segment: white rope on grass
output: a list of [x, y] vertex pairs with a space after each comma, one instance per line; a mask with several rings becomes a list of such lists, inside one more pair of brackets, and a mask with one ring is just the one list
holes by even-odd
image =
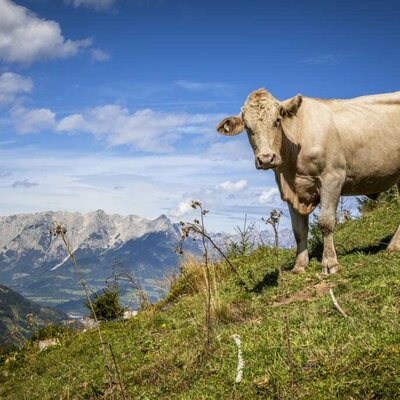
[[243, 375], [244, 361], [242, 354], [241, 347], [241, 342], [240, 337], [237, 333], [231, 336], [237, 346], [238, 352], [238, 360], [237, 373], [235, 381], [235, 383], [240, 383]]

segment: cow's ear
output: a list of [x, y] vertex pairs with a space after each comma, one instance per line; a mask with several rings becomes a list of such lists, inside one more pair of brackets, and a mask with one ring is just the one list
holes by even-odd
[[302, 104], [303, 98], [301, 94], [299, 94], [294, 97], [289, 99], [282, 102], [281, 101], [280, 113], [282, 117], [288, 117], [290, 118], [296, 115], [298, 111]]
[[225, 118], [218, 124], [216, 128], [219, 133], [223, 135], [225, 135], [232, 136], [237, 135], [243, 131], [245, 127], [245, 125], [240, 115], [238, 116], [233, 116]]

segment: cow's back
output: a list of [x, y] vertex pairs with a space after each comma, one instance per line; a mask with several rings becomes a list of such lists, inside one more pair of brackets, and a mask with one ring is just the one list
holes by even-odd
[[399, 180], [400, 172], [400, 92], [379, 95], [365, 96], [350, 100], [342, 100], [338, 110], [334, 110], [334, 121], [340, 139], [342, 151], [346, 159], [346, 180], [343, 190], [345, 194], [366, 194], [379, 192], [394, 184]]
[[[301, 123], [302, 127], [301, 140], [305, 157], [303, 164], [307, 166], [313, 157], [318, 161], [318, 165], [324, 170], [319, 173], [334, 172], [335, 168], [345, 168], [346, 178], [343, 189], [343, 194], [352, 195], [376, 193], [385, 190], [399, 180], [400, 176], [400, 92], [359, 97], [354, 99], [324, 100], [306, 98]], [[320, 152], [316, 157], [309, 151], [318, 148]]]

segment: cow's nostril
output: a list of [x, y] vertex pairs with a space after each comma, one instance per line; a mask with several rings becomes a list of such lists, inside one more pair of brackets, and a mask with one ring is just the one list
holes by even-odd
[[267, 154], [260, 154], [256, 159], [257, 164], [262, 167], [272, 167], [278, 164], [278, 157], [276, 153], [269, 153]]

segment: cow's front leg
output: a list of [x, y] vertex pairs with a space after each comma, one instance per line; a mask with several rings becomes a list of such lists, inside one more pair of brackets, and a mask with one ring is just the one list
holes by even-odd
[[342, 180], [335, 178], [325, 181], [321, 181], [320, 197], [321, 209], [318, 219], [318, 224], [323, 236], [324, 240], [322, 264], [322, 272], [326, 274], [333, 274], [337, 272], [338, 268], [338, 262], [335, 248], [334, 246], [333, 233], [336, 222], [336, 211], [341, 191], [342, 184]]
[[300, 273], [304, 272], [309, 260], [308, 252], [307, 248], [308, 230], [308, 215], [300, 215], [289, 203], [289, 209], [291, 217], [292, 227], [296, 241], [297, 245], [296, 260], [294, 268], [292, 270], [293, 273]]

